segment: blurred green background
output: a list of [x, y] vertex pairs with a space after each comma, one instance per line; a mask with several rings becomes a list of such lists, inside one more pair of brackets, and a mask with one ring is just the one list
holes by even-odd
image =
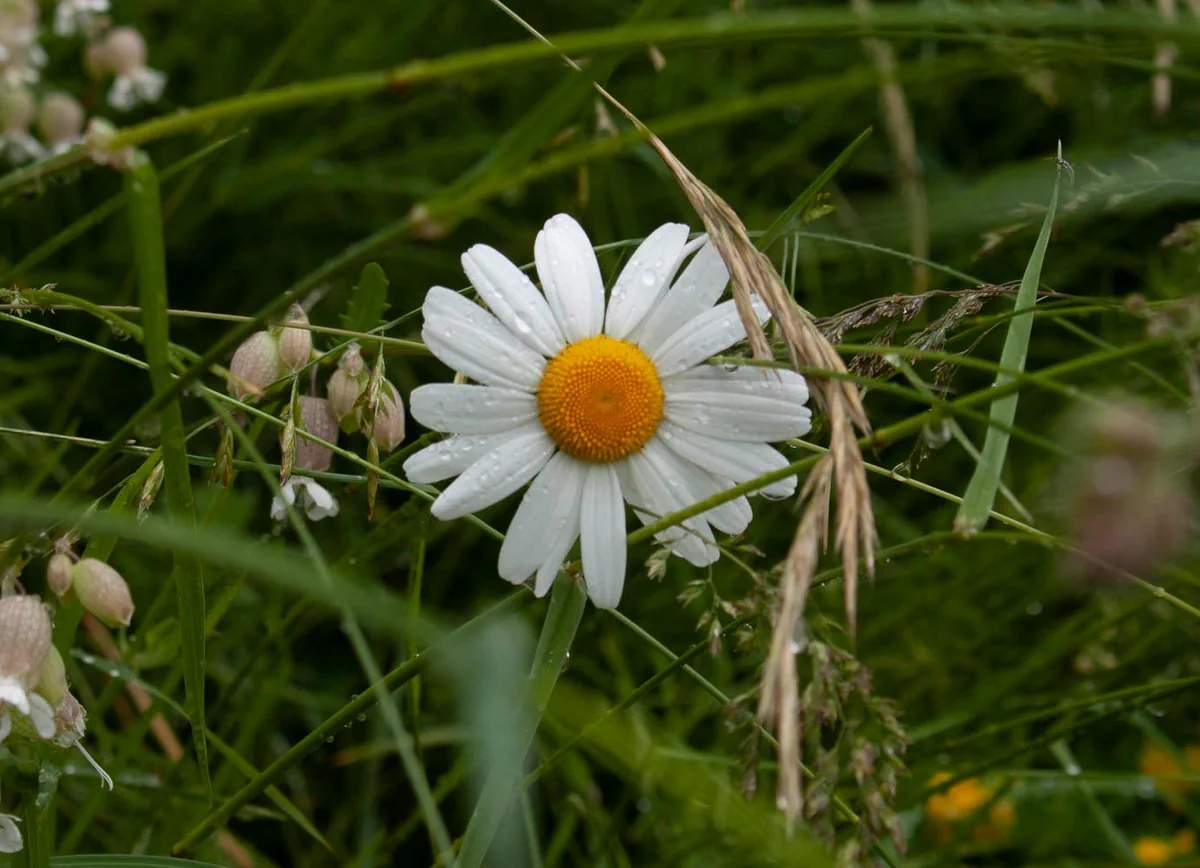
[[[833, 864], [807, 848], [814, 833], [854, 864], [882, 864], [878, 853], [854, 856], [855, 826], [821, 800], [836, 792], [856, 814], [895, 820], [908, 850], [895, 864], [1073, 865], [1147, 862], [1146, 837], [1172, 841], [1169, 858], [1185, 865], [1200, 811], [1186, 749], [1200, 742], [1195, 547], [1172, 550], [1145, 528], [1145, 580], [1169, 589], [1175, 603], [1128, 584], [1100, 587], [1064, 579], [1060, 549], [997, 523], [972, 541], [950, 536], [956, 504], [883, 472], [871, 477], [882, 552], [875, 579], [861, 587], [857, 646], [846, 633], [834, 570], [808, 604], [808, 640], [855, 656], [871, 674], [869, 695], [839, 695], [835, 723], [807, 734], [805, 759], [820, 776], [798, 839], [789, 845], [774, 814], [775, 753], [752, 719], [777, 575], [798, 520], [792, 505], [755, 499], [756, 522], [709, 575], [673, 558], [659, 579], [647, 578], [648, 544], [633, 549], [620, 619], [588, 609], [535, 751], [545, 758], [668, 664], [652, 639], [679, 653], [699, 643], [695, 678], [677, 671], [611, 715], [612, 725], [551, 764], [506, 823], [493, 855], [494, 865], [720, 865]], [[1071, 459], [1087, 454], [1078, 396], [1134, 395], [1169, 422], [1147, 465], [1190, 493], [1196, 384], [1194, 298], [1200, 266], [1200, 161], [1200, 14], [1180, 3], [1173, 32], [1147, 4], [880, 4], [882, 49], [854, 19], [856, 7], [826, 4], [562, 0], [512, 7], [544, 35], [603, 30], [618, 50], [572, 54], [756, 230], [763, 230], [868, 126], [875, 132], [826, 187], [818, 208], [770, 252], [800, 304], [823, 319], [877, 298], [924, 293], [907, 323], [888, 316], [845, 332], [846, 343], [902, 342], [951, 309], [946, 292], [1020, 281], [1054, 184], [1056, 144], [1069, 162], [1042, 284], [1062, 297], [1044, 299], [1026, 363], [1030, 372], [1099, 354], [1075, 371], [1023, 391], [1004, 481], [1029, 513], [1021, 520], [1052, 535], [1071, 531]], [[666, 220], [701, 225], [660, 158], [560, 60], [504, 65], [483, 59], [468, 73], [229, 118], [144, 144], [160, 172], [218, 141], [221, 145], [163, 181], [164, 231], [172, 308], [250, 316], [291, 287], [309, 283], [312, 323], [338, 328], [363, 264], [377, 261], [389, 277], [389, 336], [419, 339], [419, 308], [428, 286], [465, 287], [457, 256], [482, 241], [525, 264], [540, 224], [559, 210], [575, 215], [598, 246], [638, 240]], [[170, 76], [162, 103], [122, 115], [104, 105], [105, 87], [79, 72], [80, 40], [51, 42], [47, 78], [120, 127], [256, 91], [476, 52], [531, 37], [487, 0], [114, 1], [114, 17], [146, 35], [150, 64]], [[91, 778], [64, 777], [55, 803], [58, 853], [166, 853], [210, 813], [180, 713], [156, 696], [183, 701], [169, 556], [159, 547], [122, 540], [112, 554], [140, 604], [114, 679], [82, 632], [68, 670], [90, 717], [88, 747], [118, 781], [115, 793], [98, 793]], [[231, 566], [208, 570], [208, 724], [252, 769], [213, 751], [214, 794], [218, 805], [368, 685], [334, 610]], [[225, 865], [425, 865], [434, 859], [411, 789], [377, 710], [357, 715], [275, 782], [311, 829], [263, 796], [250, 801], [189, 855]], [[381, 589], [445, 629], [464, 623], [512, 590], [494, 575], [499, 543], [467, 523], [430, 520], [424, 502], [387, 485], [369, 522], [362, 469], [336, 459], [341, 514], [312, 528], [325, 558], [370, 599]], [[453, 837], [465, 829], [487, 751], [503, 751], [544, 602], [473, 636], [395, 697]], [[93, 167], [57, 175], [7, 202], [0, 218], [0, 281], [14, 289], [49, 285], [99, 304], [137, 304], [129, 224], [121, 210], [32, 264], [25, 257], [123, 189], [119, 172]], [[124, 362], [6, 320], [0, 323], [0, 425], [105, 440], [151, 396], [148, 376]], [[273, 550], [298, 543], [268, 520], [269, 490], [252, 470], [222, 489], [196, 469], [198, 511], [206, 524]], [[0, 486], [44, 500], [89, 456], [85, 447], [0, 433]], [[945, 350], [997, 361], [1012, 300], [992, 294], [950, 328]], [[887, 743], [885, 697], [911, 740], [895, 797], [877, 777], [855, 781], [851, 748]], [[961, 496], [975, 463], [953, 440], [904, 471], [936, 491]], [[140, 359], [139, 343], [80, 311], [25, 317]], [[935, 370], [936, 357], [913, 360], [918, 374], [950, 399], [988, 386], [987, 369]], [[402, 391], [451, 376], [435, 359], [396, 350], [386, 370]], [[385, 671], [425, 641], [402, 625], [370, 624], [371, 645]], [[124, 688], [140, 682], [180, 736], [184, 756], [174, 762]], [[923, 405], [866, 383], [866, 406], [876, 429], [915, 415]], [[172, 341], [203, 354], [230, 323], [180, 315], [171, 319]], [[1168, 105], [1154, 106], [1155, 51], [1168, 39], [1177, 46]], [[128, 455], [108, 463], [82, 495], [100, 499], [143, 460]], [[919, 437], [866, 452], [882, 472], [909, 461]], [[676, 39], [672, 27], [714, 16], [707, 39]], [[713, 617], [723, 626], [746, 617], [712, 654], [707, 647]], [[188, 443], [193, 456], [212, 458], [218, 437], [205, 431]], [[181, 402], [189, 426], [212, 416], [191, 392]], [[939, 771], [970, 782], [932, 795], [926, 786]], [[801, 690], [821, 680], [809, 653], [800, 656]], [[1100, 354], [1167, 334], [1172, 338], [1113, 359]], [[628, 243], [601, 255], [607, 276], [620, 269]], [[627, 26], [658, 26], [659, 41], [619, 36]], [[277, 461], [274, 429], [257, 428], [258, 447]], [[853, 663], [840, 661], [830, 683], [857, 683]], [[512, 501], [481, 516], [503, 530]], [[962, 417], [964, 432], [980, 445], [984, 425]], [[869, 374], [906, 384], [891, 367]], [[361, 436], [341, 444], [365, 455]], [[37, 560], [26, 586], [41, 587]]]

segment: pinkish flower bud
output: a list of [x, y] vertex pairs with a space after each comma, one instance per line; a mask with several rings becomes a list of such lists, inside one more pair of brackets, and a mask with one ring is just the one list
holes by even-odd
[[0, 598], [0, 676], [32, 680], [40, 669], [51, 647], [52, 637], [52, 626], [49, 613], [39, 597], [28, 595], [16, 595]]
[[72, 97], [63, 93], [52, 93], [43, 98], [38, 117], [38, 127], [44, 139], [52, 145], [73, 143], [81, 138], [85, 117], [83, 107]]
[[230, 375], [228, 387], [232, 395], [242, 400], [251, 400], [260, 396], [263, 390], [282, 375], [282, 362], [276, 340], [267, 331], [259, 331], [247, 338], [235, 351], [229, 367]]
[[27, 88], [17, 86], [0, 91], [0, 128], [4, 133], [27, 132], [33, 121], [36, 111], [36, 100]]
[[112, 63], [106, 40], [101, 40], [87, 44], [84, 50], [83, 67], [86, 73], [91, 79], [98, 81], [102, 79], [113, 71]]
[[[330, 411], [328, 400], [302, 395], [299, 399], [301, 420], [304, 430], [327, 442], [336, 444], [338, 436], [338, 426]], [[295, 447], [295, 468], [322, 472], [330, 467], [332, 459], [332, 453], [328, 448], [315, 443], [297, 433]]]
[[120, 26], [109, 31], [104, 44], [111, 70], [119, 75], [130, 75], [146, 66], [147, 52], [145, 40], [136, 29], [126, 26]]
[[56, 552], [49, 560], [47, 567], [47, 583], [49, 587], [56, 596], [61, 597], [68, 592], [71, 586], [71, 574], [73, 563], [71, 556], [63, 552]]
[[36, 684], [36, 692], [42, 695], [53, 708], [58, 708], [68, 694], [69, 687], [65, 670], [65, 665], [61, 655], [52, 644], [40, 669]]
[[72, 572], [73, 585], [77, 596], [85, 609], [106, 625], [112, 627], [126, 627], [131, 623], [134, 606], [128, 585], [120, 574], [106, 563], [92, 558], [84, 558], [75, 565]]
[[85, 733], [86, 711], [73, 694], [67, 692], [60, 703], [55, 707], [55, 722], [57, 730], [55, 741], [60, 747], [69, 747], [78, 743]]
[[[299, 370], [308, 364], [312, 353], [313, 345], [312, 335], [309, 329], [288, 325], [283, 328], [279, 338], [279, 352], [284, 365], [293, 372]], [[305, 311], [299, 304], [293, 304], [289, 309], [286, 321], [306, 326], [310, 323]]]
[[397, 389], [390, 381], [384, 380], [381, 386], [378, 405], [372, 430], [365, 432], [384, 452], [390, 452], [403, 442], [405, 434], [405, 414], [403, 402]]
[[1173, 443], [1175, 428], [1183, 428], [1168, 415], [1137, 402], [1124, 401], [1086, 410], [1074, 416], [1068, 436], [1078, 450], [1059, 486], [1065, 501], [1066, 520], [1077, 548], [1066, 555], [1064, 567], [1067, 574], [1096, 585], [1122, 581], [1127, 573], [1142, 576], [1178, 555], [1187, 542], [1194, 509], [1192, 496], [1177, 470], [1181, 460]]
[[330, 407], [330, 411], [342, 429], [348, 433], [358, 430], [361, 424], [361, 408], [358, 403], [368, 385], [369, 380], [361, 354], [356, 344], [350, 344], [339, 359], [338, 368], [330, 377], [326, 389]]

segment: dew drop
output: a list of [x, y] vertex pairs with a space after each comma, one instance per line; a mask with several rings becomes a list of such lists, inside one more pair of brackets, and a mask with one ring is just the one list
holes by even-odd
[[647, 287], [651, 287], [657, 282], [657, 276], [654, 270], [647, 269], [641, 273], [641, 282]]

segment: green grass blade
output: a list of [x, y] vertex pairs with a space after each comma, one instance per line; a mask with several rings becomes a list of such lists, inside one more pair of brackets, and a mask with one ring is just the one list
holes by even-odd
[[[956, 532], [967, 535], [975, 533], [984, 526], [992, 509], [999, 485], [1018, 404], [1018, 393], [1013, 392], [993, 401], [990, 412], [992, 425], [988, 428], [979, 461], [968, 484], [954, 524]], [[1062, 170], [1060, 161], [1057, 171], [1051, 199], [1036, 243], [1022, 279], [1015, 303], [1016, 314], [1010, 322], [1000, 361], [1002, 371], [995, 376], [994, 387], [1003, 387], [1017, 379], [1014, 373], [1024, 372], [1033, 323], [1033, 309], [1036, 303], [1042, 268], [1057, 207]]]
[[[293, 822], [329, 852], [333, 851], [332, 846], [306, 816], [275, 786], [268, 786], [265, 791], [269, 799]], [[261, 772], [247, 761], [230, 745], [225, 742], [214, 732], [209, 732], [208, 736], [216, 750], [223, 755], [228, 762], [249, 779], [256, 778]]]
[[758, 239], [757, 245], [760, 250], [765, 250], [781, 237], [798, 221], [802, 219], [804, 214], [817, 195], [870, 137], [873, 132], [873, 127], [868, 127], [838, 155], [836, 159], [777, 217]]
[[[161, 395], [172, 388], [166, 268], [157, 173], [149, 159], [141, 159], [125, 178], [143, 322], [145, 346], [154, 392]], [[186, 701], [201, 780], [211, 800], [211, 781], [208, 768], [204, 698], [205, 674], [204, 648], [205, 596], [203, 573], [199, 558], [183, 552], [174, 552], [173, 575], [177, 591]], [[177, 398], [160, 407], [166, 507], [175, 520], [190, 528], [195, 528], [195, 510], [181, 407]]]
[[531, 713], [523, 714], [511, 739], [514, 749], [507, 756], [494, 758], [495, 763], [486, 780], [467, 829], [457, 863], [460, 868], [478, 868], [483, 864], [492, 843], [512, 804], [518, 786], [522, 780], [521, 769], [566, 659], [587, 602], [585, 592], [574, 579], [560, 575], [552, 592], [550, 604], [536, 650], [530, 680]]

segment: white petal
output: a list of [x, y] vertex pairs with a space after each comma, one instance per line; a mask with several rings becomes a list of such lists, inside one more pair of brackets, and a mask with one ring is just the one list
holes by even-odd
[[12, 722], [10, 713], [6, 711], [0, 711], [0, 743], [1, 745], [12, 731]]
[[424, 326], [422, 332], [423, 340], [435, 356], [450, 367], [481, 383], [535, 391], [545, 366], [545, 359], [520, 341], [495, 317], [478, 305], [443, 287], [434, 287], [429, 290], [423, 306]]
[[549, 219], [535, 241], [535, 258], [537, 269], [546, 297], [567, 341], [572, 343], [600, 334], [604, 319], [604, 294], [602, 278], [592, 245], [582, 227], [569, 215], [559, 214]]
[[54, 737], [57, 727], [56, 727], [54, 711], [46, 699], [38, 694], [34, 693], [29, 695], [30, 704], [29, 719], [39, 737], [45, 739], [50, 739]]
[[669, 223], [658, 228], [639, 245], [617, 279], [611, 292], [605, 322], [605, 334], [618, 339], [624, 339], [638, 326], [660, 297], [681, 263], [689, 229], [685, 224]]
[[30, 711], [28, 695], [20, 681], [10, 677], [0, 677], [0, 705], [7, 704], [16, 708], [24, 715], [28, 715]]
[[537, 476], [524, 496], [508, 528], [500, 552], [498, 570], [501, 577], [515, 584], [524, 582], [556, 554], [555, 573], [579, 534], [579, 500], [585, 474], [585, 464], [559, 451], [549, 461]]
[[488, 435], [461, 435], [448, 438], [419, 451], [408, 458], [403, 465], [404, 473], [410, 482], [421, 484], [437, 482], [458, 475], [506, 439], [506, 434]]
[[581, 549], [584, 576], [589, 596], [596, 608], [615, 609], [622, 593], [626, 567], [625, 515], [621, 489], [616, 470], [609, 464], [592, 464], [588, 469], [582, 492], [580, 521]]
[[646, 317], [629, 338], [650, 354], [684, 322], [688, 322], [713, 307], [721, 295], [729, 279], [728, 268], [712, 243], [705, 243], [675, 281], [659, 303]]
[[[752, 510], [747, 499], [743, 495], [701, 513], [703, 517], [716, 529], [726, 534], [735, 535], [743, 533], [752, 519]], [[672, 457], [676, 471], [685, 481], [695, 501], [706, 499], [730, 487], [730, 483], [715, 477], [706, 470], [692, 462], [673, 454]]]
[[439, 519], [448, 520], [470, 514], [493, 504], [513, 493], [535, 476], [547, 462], [556, 449], [554, 442], [539, 424], [534, 423], [524, 428], [520, 429], [491, 453], [481, 458], [459, 476], [435, 501], [431, 511]]
[[[664, 340], [650, 355], [661, 377], [667, 377], [698, 365], [711, 356], [746, 338], [745, 328], [736, 307], [736, 302], [731, 299], [681, 325], [672, 335]], [[769, 312], [764, 303], [756, 296], [752, 296], [752, 305], [758, 321], [762, 323], [769, 319]]]
[[279, 495], [275, 495], [272, 499], [270, 510], [270, 516], [273, 521], [282, 521], [286, 516], [286, 505], [283, 499]]
[[517, 428], [537, 417], [537, 405], [535, 396], [527, 391], [500, 387], [444, 383], [421, 385], [410, 393], [410, 410], [416, 420], [430, 429], [461, 434], [493, 434]]
[[802, 436], [811, 429], [811, 412], [804, 404], [809, 392], [802, 376], [791, 370], [741, 367], [734, 371], [726, 371], [714, 366], [702, 366], [664, 381], [664, 415], [668, 420], [697, 433], [729, 440], [749, 442], [774, 442]]
[[[657, 438], [652, 438], [640, 452], [632, 455], [627, 459], [636, 493], [656, 520], [690, 505], [695, 501], [686, 485], [673, 470], [674, 459]], [[713, 536], [706, 520], [701, 517], [691, 517], [680, 524], [684, 532], [667, 532], [656, 535], [660, 540], [670, 543], [673, 551], [698, 567], [717, 561], [720, 553], [713, 544]]]
[[[764, 443], [735, 442], [704, 435], [680, 427], [665, 419], [660, 425], [658, 435], [670, 449], [683, 458], [700, 465], [721, 478], [728, 478], [738, 485], [783, 467], [790, 463], [784, 455], [774, 448]], [[770, 498], [781, 498], [791, 496], [796, 488], [796, 477], [792, 476], [762, 488], [761, 493]]]
[[23, 848], [23, 843], [20, 831], [17, 825], [20, 819], [13, 815], [0, 814], [0, 853], [11, 854], [20, 852]]
[[324, 518], [336, 516], [339, 511], [339, 507], [335, 499], [330, 492], [314, 480], [303, 477], [293, 477], [304, 492], [303, 500], [307, 500], [306, 515], [311, 521], [318, 521]]
[[486, 245], [479, 244], [472, 247], [462, 257], [463, 268], [474, 287], [500, 321], [526, 345], [548, 357], [554, 357], [565, 345], [565, 339], [545, 298], [528, 277], [506, 257], [496, 250]]

